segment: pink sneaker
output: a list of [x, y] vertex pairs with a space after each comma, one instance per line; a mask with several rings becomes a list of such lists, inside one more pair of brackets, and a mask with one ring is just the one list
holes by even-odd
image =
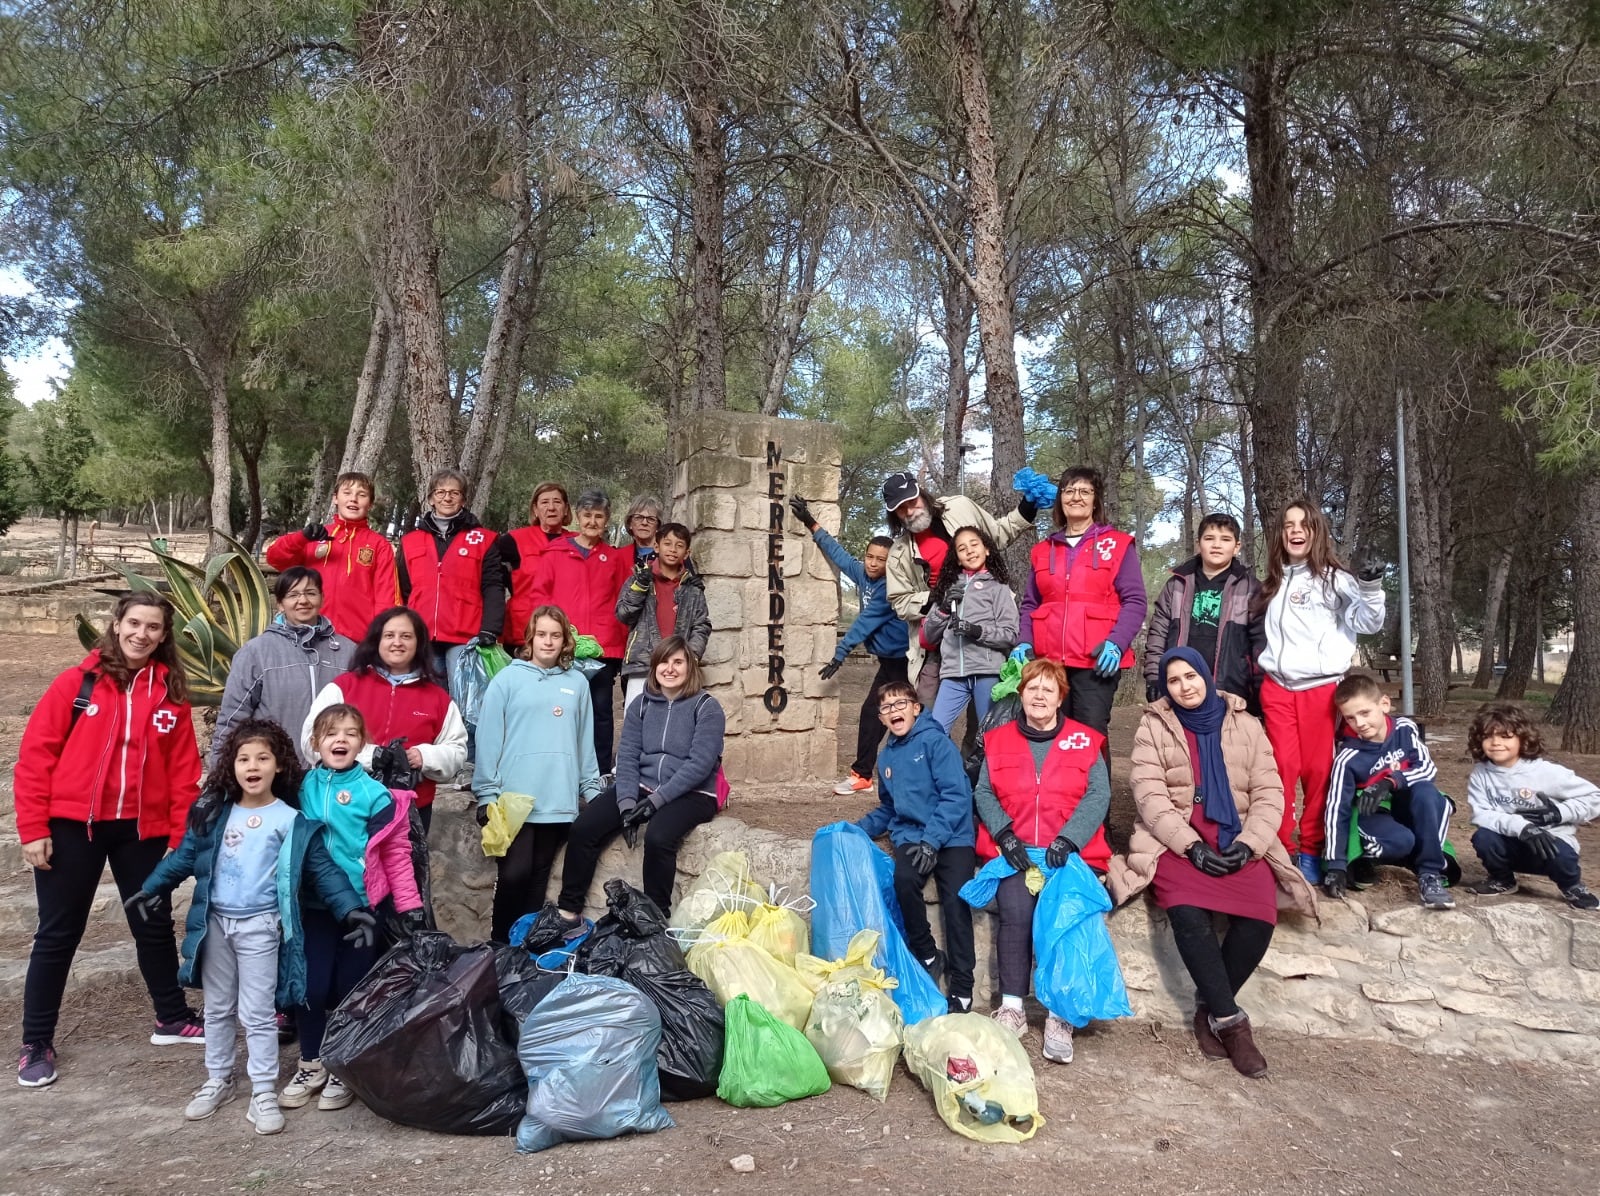
[[150, 1038], [152, 1045], [175, 1045], [186, 1044], [205, 1045], [205, 1033], [203, 1017], [190, 1010], [184, 1017], [171, 1022], [158, 1022]]

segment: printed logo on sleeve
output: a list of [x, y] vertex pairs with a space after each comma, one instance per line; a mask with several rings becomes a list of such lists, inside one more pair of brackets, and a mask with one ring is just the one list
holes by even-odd
[[158, 710], [154, 713], [152, 721], [157, 733], [166, 734], [173, 730], [177, 723], [177, 716], [175, 712], [164, 708]]

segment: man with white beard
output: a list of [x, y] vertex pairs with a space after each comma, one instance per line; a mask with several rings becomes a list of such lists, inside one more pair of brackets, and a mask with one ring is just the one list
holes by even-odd
[[936, 649], [923, 649], [918, 632], [931, 602], [931, 589], [958, 530], [968, 526], [982, 529], [1001, 550], [1032, 527], [1038, 508], [1026, 496], [1012, 512], [997, 520], [965, 496], [937, 497], [923, 492], [912, 473], [904, 471], [892, 474], [882, 486], [888, 525], [893, 541], [887, 564], [887, 599], [894, 610], [908, 625], [911, 641], [907, 667], [923, 706], [931, 710], [939, 684], [939, 655]]

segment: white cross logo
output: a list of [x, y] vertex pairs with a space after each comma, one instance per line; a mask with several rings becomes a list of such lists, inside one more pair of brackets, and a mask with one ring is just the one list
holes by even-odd
[[1116, 545], [1115, 539], [1111, 537], [1105, 537], [1096, 542], [1095, 547], [1097, 552], [1102, 560], [1109, 561], [1113, 555]]
[[1079, 750], [1089, 747], [1091, 742], [1089, 736], [1082, 732], [1073, 732], [1061, 742], [1062, 750]]
[[173, 730], [177, 723], [177, 716], [172, 710], [160, 709], [155, 712], [152, 722], [157, 731], [164, 734]]
[[484, 540], [484, 532], [480, 529], [474, 529], [465, 536], [466, 543], [475, 546]]

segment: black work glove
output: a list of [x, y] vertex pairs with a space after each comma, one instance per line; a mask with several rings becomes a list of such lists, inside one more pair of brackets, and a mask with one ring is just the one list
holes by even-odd
[[1154, 681], [1146, 681], [1146, 699], [1147, 703], [1152, 703], [1165, 695], [1160, 684]]
[[1555, 859], [1559, 853], [1557, 839], [1542, 827], [1530, 825], [1520, 831], [1518, 837], [1530, 850], [1536, 858], [1546, 861]]
[[1017, 872], [1023, 873], [1033, 866], [1025, 845], [1020, 840], [1012, 828], [1008, 826], [994, 838], [1002, 856]]
[[1219, 853], [1214, 850], [1202, 840], [1197, 840], [1185, 853], [1192, 865], [1207, 875], [1219, 877], [1229, 874], [1230, 870], [1226, 862]]
[[647, 799], [640, 799], [637, 803], [622, 814], [622, 834], [626, 845], [630, 850], [636, 845], [640, 831], [655, 813], [654, 803]]
[[1322, 892], [1331, 899], [1344, 899], [1347, 889], [1347, 872], [1345, 868], [1326, 867], [1321, 882]]
[[1064, 834], [1058, 834], [1052, 841], [1046, 852], [1046, 864], [1053, 869], [1058, 869], [1064, 866], [1070, 856], [1078, 853], [1080, 848]]
[[342, 924], [347, 930], [343, 940], [359, 948], [370, 948], [376, 944], [376, 918], [370, 910], [365, 908], [359, 908], [352, 911], [343, 919]]
[[907, 861], [920, 877], [925, 878], [932, 872], [937, 862], [937, 851], [932, 845], [926, 842], [919, 842], [907, 848]]
[[[417, 933], [428, 929], [426, 911], [421, 907], [405, 912], [399, 915], [400, 926], [403, 937], [407, 940], [411, 939]], [[346, 936], [347, 941], [354, 941], [350, 936]]]
[[1393, 795], [1397, 787], [1390, 777], [1384, 777], [1364, 788], [1357, 796], [1355, 802], [1356, 810], [1361, 817], [1370, 817], [1378, 811], [1383, 800]]
[[1249, 846], [1236, 838], [1229, 846], [1218, 853], [1220, 857], [1227, 865], [1230, 873], [1237, 872], [1252, 860], [1253, 854]]
[[474, 814], [478, 826], [482, 828], [487, 826], [490, 818], [490, 807], [498, 803], [491, 802], [478, 804], [475, 809]]
[[318, 523], [310, 523], [303, 530], [303, 534], [306, 540], [311, 541], [329, 540], [331, 536], [325, 525]]
[[982, 626], [974, 622], [956, 618], [951, 625], [958, 635], [973, 642], [979, 642], [983, 639], [984, 631]]
[[1385, 572], [1384, 566], [1380, 563], [1368, 563], [1357, 574], [1359, 580], [1368, 583], [1381, 580]]
[[788, 502], [789, 508], [796, 519], [809, 530], [816, 526], [817, 522], [810, 511], [807, 502], [800, 496], [791, 496]]
[[1549, 827], [1559, 825], [1564, 821], [1563, 813], [1555, 801], [1543, 793], [1536, 793], [1535, 798], [1540, 804], [1538, 808], [1520, 812], [1523, 818], [1532, 825], [1540, 827]]
[[830, 680], [836, 675], [842, 666], [843, 660], [833, 660], [823, 666], [819, 671], [820, 678], [824, 680]]
[[489, 647], [499, 643], [499, 637], [496, 633], [485, 630], [480, 630], [474, 638], [474, 642], [477, 646], [484, 647]]
[[131, 915], [137, 915], [142, 923], [148, 922], [153, 918], [168, 912], [169, 904], [167, 897], [141, 890], [133, 895], [124, 902], [124, 908]]
[[1017, 513], [1030, 523], [1034, 521], [1038, 512], [1037, 505], [1031, 499], [1024, 497], [1019, 502], [1017, 506]]

